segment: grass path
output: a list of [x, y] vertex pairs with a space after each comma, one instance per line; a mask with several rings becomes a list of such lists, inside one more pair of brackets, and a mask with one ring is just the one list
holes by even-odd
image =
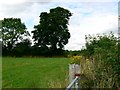
[[68, 83], [68, 69], [69, 59], [67, 58], [17, 58], [5, 57], [3, 58], [2, 59], [2, 82], [3, 88], [7, 87], [8, 88], [50, 88], [48, 87], [55, 88], [64, 88]]

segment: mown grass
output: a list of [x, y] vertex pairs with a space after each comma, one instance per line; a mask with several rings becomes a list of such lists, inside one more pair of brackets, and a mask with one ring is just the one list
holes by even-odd
[[19, 58], [6, 57], [2, 58], [2, 87], [5, 88], [65, 88], [68, 83], [68, 69], [69, 59], [67, 58]]
[[2, 89], [2, 57], [0, 55], [0, 89]]

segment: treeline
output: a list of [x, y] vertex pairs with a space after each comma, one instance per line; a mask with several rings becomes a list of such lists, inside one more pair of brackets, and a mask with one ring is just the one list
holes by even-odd
[[47, 57], [62, 56], [66, 56], [66, 51], [64, 50], [58, 49], [54, 50], [47, 48], [37, 47], [28, 45], [25, 41], [24, 45], [22, 41], [21, 43], [18, 43], [12, 50], [8, 50], [6, 47], [2, 47], [2, 56], [6, 56], [19, 57], [23, 57], [21, 56], [28, 57], [34, 57], [43, 56]]
[[[43, 12], [40, 14], [40, 18], [39, 23], [38, 25], [34, 25], [34, 29], [31, 33], [34, 35], [32, 37], [33, 41], [32, 43], [30, 39], [28, 38], [31, 37], [30, 33], [28, 32], [25, 24], [23, 23], [22, 22], [20, 18], [4, 18], [4, 20], [2, 20], [2, 26], [0, 29], [0, 37], [2, 38], [1, 42], [2, 46], [2, 55], [5, 56], [61, 56], [65, 55], [64, 44], [65, 46], [68, 42], [69, 37], [70, 39], [70, 34], [68, 28], [69, 20], [72, 15], [72, 13], [68, 10], [61, 7], [55, 7], [57, 8], [50, 9], [50, 11], [49, 13], [45, 12]], [[33, 46], [32, 44], [33, 43]]]

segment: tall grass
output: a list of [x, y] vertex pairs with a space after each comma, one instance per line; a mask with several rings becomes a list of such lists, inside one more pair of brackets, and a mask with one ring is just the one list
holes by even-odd
[[100, 60], [92, 60], [83, 58], [80, 60], [81, 70], [81, 78], [80, 85], [81, 83], [81, 88], [113, 88], [115, 83], [116, 83], [116, 79], [118, 77], [114, 75], [112, 71], [112, 67], [109, 66], [109, 67], [104, 66], [104, 62], [103, 62]]

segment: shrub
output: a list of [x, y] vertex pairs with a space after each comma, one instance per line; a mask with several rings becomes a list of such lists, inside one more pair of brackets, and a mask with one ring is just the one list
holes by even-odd
[[70, 59], [71, 57], [71, 62], [69, 63], [74, 64], [80, 64], [80, 59], [81, 61], [82, 56], [71, 56]]
[[[84, 55], [84, 62], [82, 58], [81, 62], [81, 66], [82, 74], [84, 74], [84, 77], [82, 78], [87, 77], [87, 78], [85, 81], [84, 79], [83, 88], [85, 84], [85, 87], [98, 88], [107, 88], [120, 87], [120, 80], [119, 82], [120, 76], [119, 77], [120, 67], [120, 62], [118, 56], [118, 44], [117, 39], [112, 32], [108, 35], [104, 34], [105, 35], [90, 36], [89, 34], [88, 38], [86, 35], [86, 48], [87, 49], [83, 50], [85, 54], [81, 54]], [[85, 83], [87, 83], [90, 82], [93, 84], [86, 84], [88, 85], [87, 87]], [[87, 57], [88, 59], [88, 60], [86, 59]]]

